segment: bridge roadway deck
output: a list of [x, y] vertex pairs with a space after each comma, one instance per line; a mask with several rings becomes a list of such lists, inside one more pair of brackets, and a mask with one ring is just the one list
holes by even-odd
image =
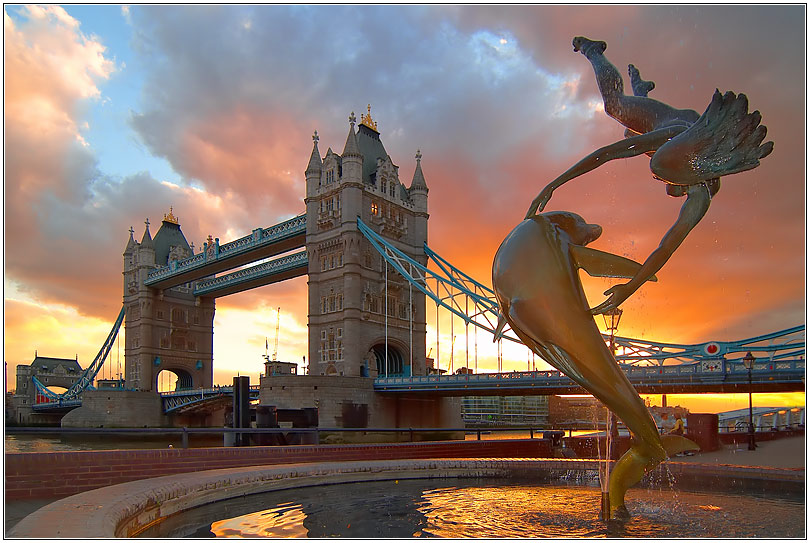
[[[562, 373], [552, 370], [503, 373], [492, 373], [379, 378], [375, 380], [374, 391], [385, 394], [421, 396], [475, 396], [494, 395], [507, 396], [573, 394], [588, 394], [588, 392]], [[744, 393], [749, 391], [748, 373], [741, 363], [720, 361], [716, 365], [703, 363], [667, 366], [623, 367], [628, 377], [638, 392], [643, 394], [706, 393]], [[751, 391], [756, 392], [805, 392], [805, 360], [785, 360], [757, 363], [753, 369]]]

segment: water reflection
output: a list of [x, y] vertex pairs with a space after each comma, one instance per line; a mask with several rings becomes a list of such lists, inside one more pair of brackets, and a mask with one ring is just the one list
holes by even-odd
[[286, 503], [267, 510], [219, 521], [212, 523], [210, 530], [215, 537], [264, 537], [287, 538], [306, 538], [309, 532], [303, 523], [307, 516], [304, 512], [301, 504]]
[[803, 496], [775, 496], [755, 493], [731, 494], [664, 490], [630, 489], [626, 500], [633, 518], [624, 522], [612, 521], [606, 524], [598, 518], [600, 495], [599, 486], [547, 485], [526, 481], [520, 483], [490, 479], [466, 480], [409, 480], [343, 484], [287, 490], [240, 498], [212, 504], [173, 517], [143, 533], [142, 537], [285, 537], [400, 538], [423, 537], [472, 538], [581, 538], [585, 537], [706, 538], [805, 537]]

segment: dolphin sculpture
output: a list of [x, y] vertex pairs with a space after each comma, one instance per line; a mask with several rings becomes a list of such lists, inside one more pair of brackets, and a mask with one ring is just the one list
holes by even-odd
[[624, 501], [626, 491], [669, 455], [700, 448], [693, 442], [677, 435], [660, 435], [646, 406], [617, 363], [596, 326], [578, 275], [578, 269], [582, 268], [591, 276], [632, 278], [641, 265], [629, 259], [586, 247], [602, 234], [600, 225], [588, 224], [576, 213], [557, 211], [535, 215], [518, 224], [500, 245], [493, 262], [493, 285], [501, 313], [496, 338], [507, 322], [521, 340], [538, 355], [591, 393], [622, 420], [633, 435], [632, 446], [616, 463], [611, 473], [609, 495], [611, 517], [628, 516]]

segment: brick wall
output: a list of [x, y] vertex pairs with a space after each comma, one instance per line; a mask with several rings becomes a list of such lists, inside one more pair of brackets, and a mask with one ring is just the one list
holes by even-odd
[[445, 458], [541, 458], [552, 456], [550, 442], [545, 440], [486, 440], [481, 441], [432, 442], [370, 445], [325, 445], [274, 447], [121, 450], [33, 453], [6, 453], [5, 458], [5, 497], [7, 501], [31, 499], [61, 498], [96, 488], [141, 479], [187, 472], [244, 466], [327, 461]]

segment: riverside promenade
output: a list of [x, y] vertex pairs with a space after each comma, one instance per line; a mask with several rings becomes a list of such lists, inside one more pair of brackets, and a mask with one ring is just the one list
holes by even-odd
[[[796, 436], [758, 443], [757, 450], [749, 451], [746, 443], [724, 445], [720, 450], [672, 459], [674, 463], [701, 464], [707, 466], [746, 466], [754, 468], [762, 468], [764, 474], [775, 468], [800, 471], [803, 477], [806, 464], [806, 445], [804, 436]], [[471, 445], [462, 445], [465, 450], [451, 451], [448, 447], [436, 448], [440, 442], [399, 445], [399, 457], [445, 457], [479, 455], [483, 457], [537, 457], [550, 456], [545, 454], [544, 440], [505, 440], [497, 442], [467, 442]], [[4, 509], [6, 533], [24, 517], [42, 507], [58, 499], [57, 497], [24, 499], [9, 499], [7, 492]], [[357, 447], [351, 446], [332, 446], [329, 451], [323, 451], [334, 458], [336, 452], [340, 451], [344, 456], [350, 454]], [[266, 458], [262, 463], [266, 465], [287, 463], [291, 461], [282, 455], [274, 459]], [[378, 454], [387, 451], [390, 447], [377, 445], [372, 447]], [[321, 459], [313, 457], [310, 461], [318, 461]], [[280, 453], [282, 448], [274, 448]], [[251, 448], [257, 451], [264, 448]], [[386, 455], [395, 453], [388, 451]]]

